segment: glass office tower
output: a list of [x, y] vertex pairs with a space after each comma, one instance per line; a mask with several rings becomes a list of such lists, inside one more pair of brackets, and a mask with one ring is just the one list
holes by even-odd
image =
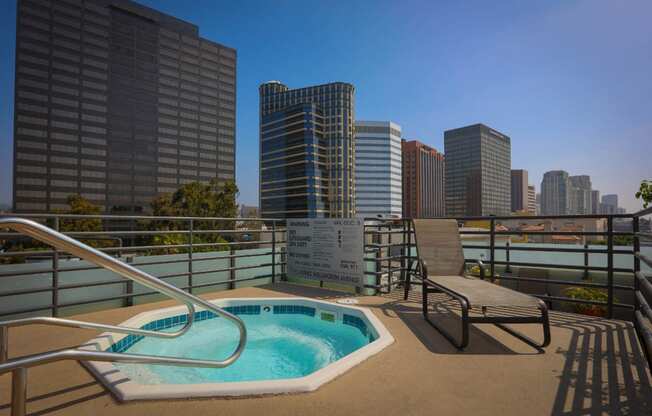
[[199, 36], [197, 26], [127, 0], [78, 0], [44, 1], [20, 0], [18, 4], [16, 67], [14, 153], [14, 210], [40, 212], [66, 208], [66, 198], [72, 194], [81, 194], [108, 212], [136, 213], [148, 210], [150, 201], [160, 193], [175, 191], [182, 184], [216, 178], [222, 181], [234, 180], [235, 164], [235, 87], [236, 51]]
[[[354, 87], [350, 84], [339, 82], [297, 89], [291, 89], [276, 80], [260, 85], [260, 197], [261, 217], [352, 217], [355, 212], [354, 164], [355, 158], [354, 119]], [[298, 201], [306, 197], [305, 206]], [[299, 135], [304, 143], [297, 142]]]
[[477, 124], [469, 126], [446, 131], [444, 137], [445, 155], [446, 159], [445, 170], [445, 180], [446, 208], [448, 216], [460, 217], [464, 216], [509, 215], [511, 210], [511, 141], [509, 137], [483, 124]]

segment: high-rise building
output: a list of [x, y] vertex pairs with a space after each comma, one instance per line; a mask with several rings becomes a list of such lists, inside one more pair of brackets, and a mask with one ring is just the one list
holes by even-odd
[[402, 217], [402, 200], [401, 127], [393, 122], [369, 121], [355, 121], [355, 169], [356, 215], [368, 217], [380, 215]]
[[216, 178], [222, 181], [234, 180], [235, 136], [235, 92], [236, 50], [200, 37], [197, 26], [127, 0], [79, 0], [75, 6], [63, 1], [37, 2], [18, 0], [14, 137], [14, 208], [18, 211], [48, 211], [65, 208], [68, 195], [80, 194], [110, 212], [139, 212], [148, 210], [150, 201], [160, 193], [173, 191], [185, 183]]
[[528, 200], [527, 207], [527, 212], [532, 215], [537, 215], [537, 205], [535, 187], [534, 185], [528, 185], [528, 192], [527, 196]]
[[618, 194], [608, 194], [602, 196], [601, 202], [602, 214], [614, 214], [618, 213]]
[[524, 211], [528, 210], [528, 171], [521, 169], [516, 170], [512, 169], [511, 172], [511, 212]]
[[307, 217], [352, 217], [355, 213], [355, 193], [354, 170], [355, 159], [354, 114], [354, 88], [351, 84], [339, 82], [296, 89], [291, 89], [276, 80], [260, 85], [260, 190], [259, 195], [261, 216], [266, 218]]
[[592, 190], [591, 193], [591, 199], [592, 203], [591, 208], [591, 214], [600, 214], [601, 212], [600, 191], [598, 190]]
[[541, 186], [541, 211], [542, 215], [566, 215], [569, 213], [572, 187], [569, 178], [568, 173], [559, 169], [558, 171], [549, 171], [544, 174]]
[[509, 137], [483, 124], [477, 124], [469, 126], [446, 131], [444, 135], [444, 140], [446, 163], [445, 199], [447, 215], [458, 217], [469, 215], [509, 215], [511, 208], [511, 142]]
[[592, 194], [591, 196], [592, 186], [590, 176], [586, 175], [568, 176], [572, 187], [571, 194], [570, 208], [569, 213], [579, 215], [586, 215], [591, 214], [592, 210]]
[[446, 215], [444, 192], [445, 163], [443, 154], [432, 148], [416, 140], [408, 141], [402, 140], [401, 146], [402, 150], [403, 210], [403, 217], [414, 218], [440, 217]]

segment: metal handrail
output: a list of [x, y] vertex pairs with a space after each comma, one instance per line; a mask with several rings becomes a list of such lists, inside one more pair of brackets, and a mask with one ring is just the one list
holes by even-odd
[[[51, 317], [37, 317], [0, 321], [0, 374], [13, 371], [12, 415], [16, 416], [25, 414], [26, 368], [54, 361], [72, 359], [76, 360], [119, 361], [123, 362], [218, 368], [226, 367], [236, 361], [242, 353], [246, 343], [247, 334], [244, 322], [236, 316], [210, 303], [156, 278], [142, 271], [61, 233], [29, 219], [11, 217], [0, 219], [0, 228], [8, 228], [26, 235], [125, 277], [170, 297], [186, 305], [188, 309], [187, 323], [180, 330], [173, 332], [162, 332]], [[73, 349], [54, 352], [47, 352], [7, 361], [8, 351], [8, 327], [38, 324], [91, 329], [98, 329], [112, 332], [164, 338], [175, 338], [187, 332], [194, 321], [195, 305], [203, 307], [233, 322], [239, 330], [239, 342], [233, 353], [224, 360], [204, 360], [159, 356], [115, 353], [98, 351], [92, 352]]]

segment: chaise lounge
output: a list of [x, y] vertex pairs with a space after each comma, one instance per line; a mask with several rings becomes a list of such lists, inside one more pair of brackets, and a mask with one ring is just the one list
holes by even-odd
[[[467, 348], [469, 341], [469, 324], [491, 323], [526, 343], [541, 351], [550, 344], [550, 330], [547, 306], [542, 300], [492, 283], [484, 279], [484, 266], [479, 262], [481, 279], [466, 275], [465, 262], [457, 221], [453, 219], [416, 219], [412, 222], [415, 233], [418, 260], [411, 265], [407, 275], [405, 291], [406, 298], [411, 285], [410, 279], [413, 275], [422, 281], [422, 307], [425, 320], [459, 349]], [[432, 293], [444, 293], [460, 304], [461, 310], [461, 341], [456, 340], [454, 336], [428, 317], [428, 296]], [[543, 324], [543, 342], [539, 343], [505, 325], [508, 324], [530, 324], [532, 323]], [[487, 315], [488, 308], [500, 307], [500, 315]], [[469, 315], [471, 310], [480, 314]], [[413, 271], [412, 265], [416, 266]]]

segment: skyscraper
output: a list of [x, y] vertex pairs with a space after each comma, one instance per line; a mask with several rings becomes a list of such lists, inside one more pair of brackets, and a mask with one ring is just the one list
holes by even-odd
[[602, 201], [601, 206], [602, 210], [601, 214], [614, 214], [618, 213], [618, 194], [608, 194], [602, 196]]
[[66, 200], [69, 195], [78, 193], [111, 212], [139, 212], [147, 210], [150, 202], [157, 194], [176, 190], [179, 185], [194, 181], [233, 180], [235, 169], [235, 84], [236, 50], [200, 37], [197, 26], [127, 0], [80, 0], [77, 6], [64, 2], [33, 2], [20, 0], [18, 4], [14, 139], [14, 208], [18, 211], [48, 211], [67, 207]]
[[568, 173], [559, 169], [558, 171], [549, 171], [544, 174], [541, 186], [541, 211], [542, 215], [566, 215], [569, 213], [571, 197], [571, 186]]
[[568, 176], [572, 186], [571, 199], [570, 214], [584, 215], [591, 214], [592, 210], [592, 197], [591, 192], [592, 188], [590, 176], [586, 175]]
[[509, 215], [511, 208], [511, 142], [509, 137], [483, 124], [477, 124], [469, 126], [446, 131], [444, 135], [446, 166], [446, 173], [445, 190], [447, 215], [458, 217], [468, 215]]
[[364, 216], [375, 216], [379, 214], [398, 217], [402, 217], [401, 131], [401, 127], [389, 121], [385, 122], [373, 121], [355, 121], [355, 174], [356, 214]]
[[528, 207], [528, 171], [521, 169], [517, 170], [511, 169], [511, 212], [523, 211], [527, 211]]
[[592, 199], [591, 212], [593, 214], [599, 214], [601, 213], [600, 200], [600, 191], [598, 190], [592, 190], [591, 193], [591, 201]]
[[410, 218], [419, 218], [438, 217], [446, 215], [444, 193], [444, 185], [445, 165], [444, 156], [436, 150], [416, 140], [408, 141], [402, 139], [402, 145], [403, 203], [403, 216]]
[[276, 80], [260, 85], [260, 209], [262, 217], [352, 217], [355, 213], [354, 165], [355, 161], [354, 112], [354, 87], [350, 84], [339, 82], [296, 89], [291, 89]]
[[537, 202], [536, 197], [535, 186], [533, 185], [528, 185], [528, 192], [527, 196], [528, 200], [527, 207], [527, 212], [532, 215], [536, 215], [538, 214], [537, 209]]

